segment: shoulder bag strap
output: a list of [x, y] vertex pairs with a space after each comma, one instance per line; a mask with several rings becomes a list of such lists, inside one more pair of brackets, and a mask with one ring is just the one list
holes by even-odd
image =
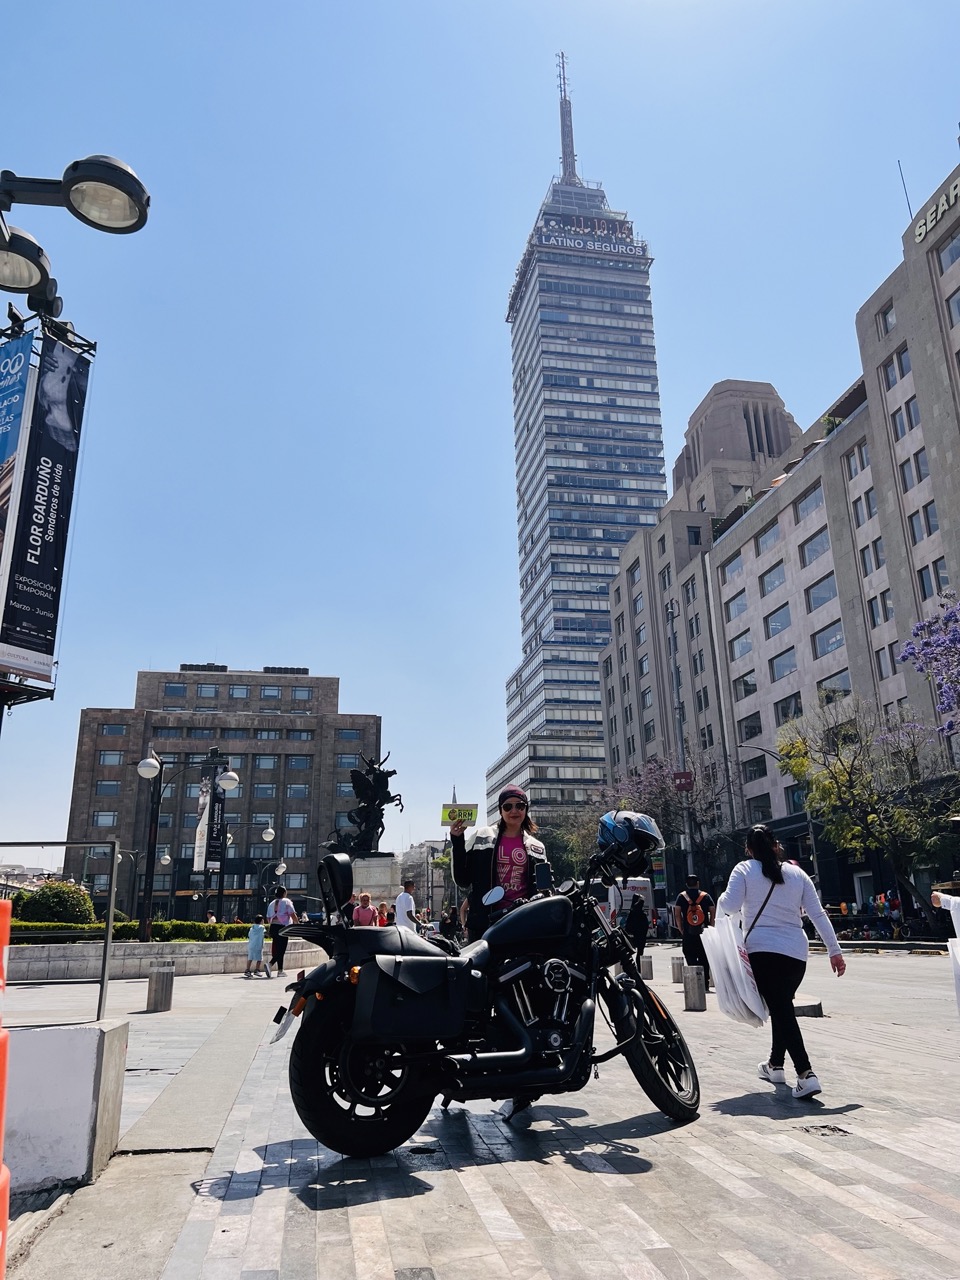
[[758, 920], [769, 900], [775, 886], [775, 882], [772, 882], [766, 897], [749, 928], [744, 936], [744, 943], [745, 943], [756, 924]]

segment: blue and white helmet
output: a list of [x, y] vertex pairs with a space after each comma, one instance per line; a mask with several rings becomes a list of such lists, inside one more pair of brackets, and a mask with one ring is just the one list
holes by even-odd
[[665, 841], [655, 820], [647, 815], [632, 811], [614, 810], [603, 815], [599, 821], [597, 841], [599, 852], [605, 863], [621, 875], [639, 874], [648, 868], [650, 854], [664, 849]]

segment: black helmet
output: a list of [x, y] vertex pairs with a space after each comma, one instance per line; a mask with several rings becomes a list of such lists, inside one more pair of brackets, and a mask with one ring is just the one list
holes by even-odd
[[604, 814], [599, 821], [597, 841], [601, 860], [616, 874], [625, 875], [638, 874], [649, 867], [649, 855], [664, 848], [665, 842], [656, 822], [649, 816], [631, 811], [614, 810]]

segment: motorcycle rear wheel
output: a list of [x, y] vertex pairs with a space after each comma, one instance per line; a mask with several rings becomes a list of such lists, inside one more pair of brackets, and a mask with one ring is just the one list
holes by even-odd
[[637, 1035], [623, 1050], [623, 1055], [636, 1079], [649, 1098], [662, 1113], [677, 1121], [688, 1122], [697, 1118], [700, 1100], [699, 1080], [690, 1051], [678, 1027], [667, 1009], [647, 987], [641, 985], [629, 992], [638, 1026]]
[[401, 1063], [402, 1045], [360, 1045], [353, 1042], [331, 1008], [316, 1004], [305, 1015], [291, 1050], [288, 1074], [291, 1096], [299, 1118], [310, 1133], [325, 1146], [344, 1155], [364, 1158], [387, 1153], [402, 1144], [419, 1129], [431, 1109], [435, 1094], [424, 1090], [422, 1075]]

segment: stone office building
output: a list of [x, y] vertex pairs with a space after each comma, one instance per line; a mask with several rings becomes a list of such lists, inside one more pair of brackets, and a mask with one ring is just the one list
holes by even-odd
[[[266, 667], [258, 671], [242, 671], [215, 664], [183, 664], [178, 671], [140, 671], [132, 708], [87, 708], [82, 711], [67, 839], [89, 843], [88, 849], [67, 849], [64, 874], [88, 885], [98, 908], [106, 901], [110, 846], [98, 842], [117, 837], [124, 851], [118, 877], [117, 907], [134, 916], [139, 911], [149, 819], [150, 784], [139, 777], [135, 767], [152, 749], [167, 766], [159, 826], [158, 861], [154, 883], [154, 911], [168, 917], [205, 919], [207, 895], [220, 890], [219, 875], [223, 875], [224, 918], [249, 920], [264, 909], [264, 896], [276, 880], [275, 863], [286, 863], [283, 881], [297, 905], [312, 910], [318, 895], [317, 870], [321, 843], [333, 830], [350, 826], [348, 815], [355, 802], [349, 770], [361, 766], [360, 755], [380, 757], [380, 716], [340, 713], [338, 678], [311, 676], [307, 668]], [[212, 747], [223, 753], [240, 779], [239, 787], [226, 794], [225, 817], [230, 838], [220, 871], [192, 872], [201, 766]], [[273, 830], [271, 842], [262, 833]]]
[[[623, 553], [620, 573], [611, 585], [616, 635], [600, 656], [609, 768], [614, 775], [655, 755], [677, 760], [681, 725], [687, 750], [713, 755], [730, 773], [725, 823], [774, 821], [802, 858], [811, 858], [810, 828], [800, 790], [776, 770], [776, 736], [781, 725], [819, 702], [854, 691], [890, 716], [907, 707], [919, 719], [933, 720], [935, 710], [928, 682], [896, 660], [916, 621], [937, 611], [939, 593], [960, 579], [960, 477], [960, 167], [950, 175], [903, 237], [903, 262], [860, 309], [856, 321], [863, 373], [801, 438], [788, 421], [787, 437], [776, 438], [778, 398], [766, 384], [718, 383], [694, 415], [674, 475], [674, 493], [656, 529], [638, 533]], [[860, 900], [884, 886], [881, 868], [847, 866], [842, 856], [821, 879], [827, 897]], [[729, 402], [739, 400], [744, 424], [738, 439], [718, 432], [736, 411]]]

